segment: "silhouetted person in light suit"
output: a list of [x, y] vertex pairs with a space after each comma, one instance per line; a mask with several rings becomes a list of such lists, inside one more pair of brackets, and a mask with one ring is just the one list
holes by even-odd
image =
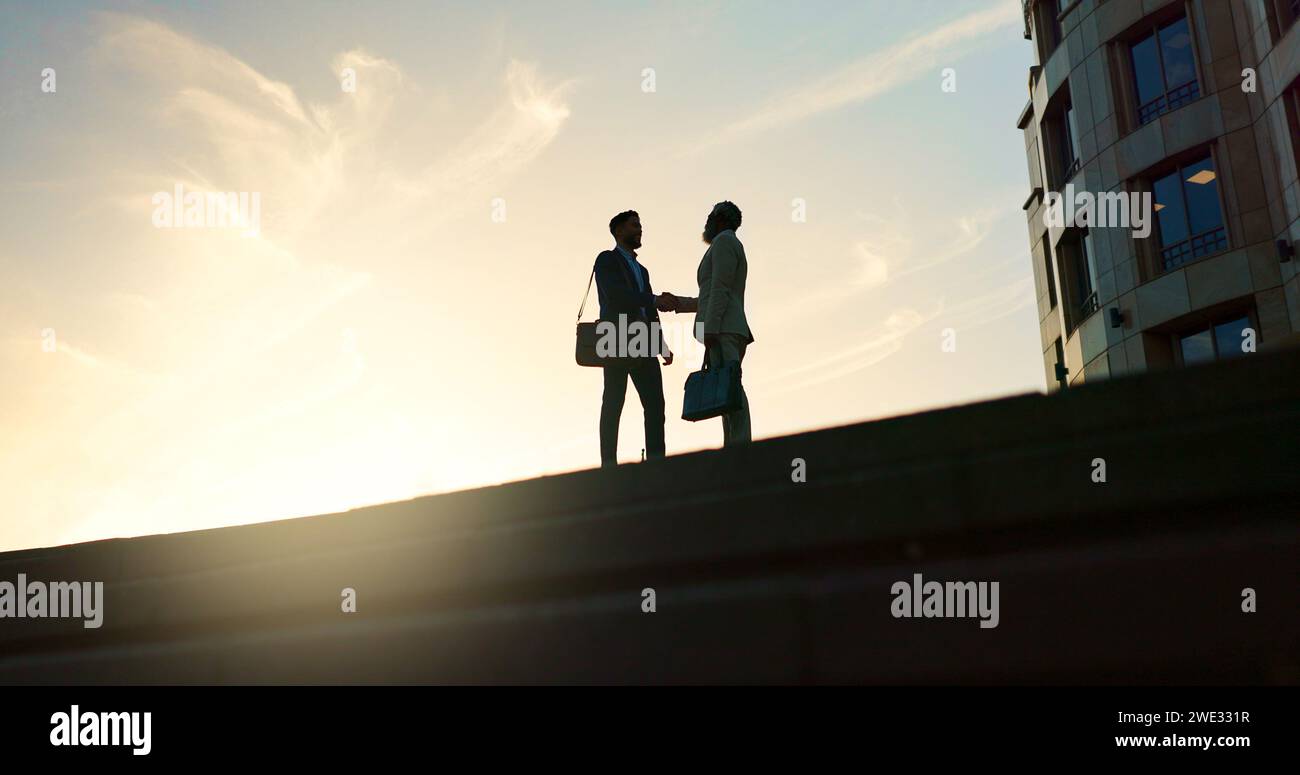
[[[658, 308], [663, 311], [696, 312], [694, 329], [707, 348], [706, 356], [711, 367], [730, 361], [742, 362], [748, 345], [754, 341], [743, 306], [747, 275], [747, 261], [743, 246], [735, 233], [742, 223], [742, 212], [733, 202], [724, 201], [715, 205], [707, 218], [702, 238], [708, 246], [697, 271], [698, 298], [676, 297], [671, 294], [663, 294]], [[751, 441], [750, 410], [742, 384], [740, 409], [722, 416], [725, 446]]]
[[665, 454], [665, 403], [660, 365], [654, 355], [661, 352], [665, 366], [672, 364], [673, 355], [667, 348], [658, 329], [657, 300], [652, 289], [648, 270], [638, 262], [636, 251], [641, 247], [642, 227], [636, 211], [625, 211], [612, 218], [608, 226], [616, 242], [615, 247], [598, 255], [594, 266], [600, 307], [600, 319], [618, 326], [622, 315], [626, 326], [636, 323], [649, 327], [654, 322], [654, 345], [644, 357], [621, 359], [613, 365], [603, 367], [604, 381], [599, 430], [602, 467], [617, 466], [617, 445], [619, 425], [629, 376], [635, 386], [644, 410], [646, 458], [662, 458]]

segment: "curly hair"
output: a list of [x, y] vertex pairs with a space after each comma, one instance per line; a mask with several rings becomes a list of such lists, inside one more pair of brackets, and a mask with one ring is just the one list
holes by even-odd
[[715, 209], [718, 215], [720, 224], [723, 228], [738, 229], [742, 222], [743, 217], [740, 208], [732, 202], [725, 200], [716, 204]]
[[639, 214], [633, 210], [627, 210], [616, 215], [609, 221], [609, 228], [611, 235], [615, 234], [617, 227], [626, 221], [634, 217], [639, 218]]

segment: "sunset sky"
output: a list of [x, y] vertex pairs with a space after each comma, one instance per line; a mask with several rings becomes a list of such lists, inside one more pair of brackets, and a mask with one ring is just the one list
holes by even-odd
[[[1045, 388], [1022, 203], [1029, 192], [1023, 143], [1016, 126], [1032, 56], [1016, 0], [766, 2], [48, 3], [0, 1], [0, 551], [305, 515], [597, 466], [601, 371], [574, 365], [574, 317], [596, 253], [613, 245], [606, 224], [616, 211], [638, 209], [645, 230], [641, 256], [658, 289], [694, 296], [703, 222], [714, 202], [729, 198], [743, 209], [752, 344], [743, 367], [756, 439]], [[260, 193], [260, 233], [218, 228], [155, 228], [153, 196], [181, 184], [189, 190]], [[664, 371], [669, 455], [721, 445], [720, 421], [681, 422], [681, 384], [699, 362], [685, 354]], [[639, 402], [630, 383], [620, 439], [621, 459], [635, 461], [643, 445]], [[956, 68], [956, 92], [942, 91], [943, 68]], [[357, 73], [355, 93], [340, 88], [345, 68]], [[940, 349], [946, 328], [955, 330], [956, 352]], [[42, 91], [44, 69], [54, 68], [55, 92]], [[806, 222], [794, 220], [795, 200], [806, 202]]]

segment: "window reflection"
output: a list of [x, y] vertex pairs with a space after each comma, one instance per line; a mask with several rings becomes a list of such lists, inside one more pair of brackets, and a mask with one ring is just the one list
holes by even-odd
[[1162, 269], [1168, 270], [1178, 267], [1194, 259], [1224, 250], [1228, 247], [1219, 200], [1217, 177], [1212, 157], [1208, 155], [1156, 180], [1152, 186], [1160, 235]]
[[1222, 226], [1217, 185], [1217, 178], [1211, 158], [1206, 158], [1185, 168], [1182, 174], [1186, 196], [1188, 222], [1191, 234], [1198, 234]]
[[1157, 51], [1155, 37], [1151, 36], [1133, 46], [1132, 55], [1136, 84], [1140, 104], [1146, 105], [1163, 96], [1165, 92], [1158, 52]]
[[1209, 325], [1202, 329], [1179, 337], [1179, 343], [1183, 364], [1190, 365], [1240, 357], [1246, 354], [1244, 333], [1251, 328], [1250, 317], [1242, 316], [1227, 321]]
[[1170, 111], [1200, 98], [1199, 84], [1196, 77], [1194, 48], [1187, 19], [1183, 17], [1154, 31], [1130, 47], [1130, 54], [1138, 100], [1138, 116], [1140, 124], [1145, 124]]
[[1171, 89], [1195, 81], [1195, 66], [1187, 18], [1183, 18], [1160, 30], [1161, 53], [1163, 58], [1166, 88]]
[[1153, 187], [1153, 191], [1162, 241], [1162, 246], [1169, 246], [1188, 239], [1187, 219], [1182, 192], [1181, 177], [1177, 171], [1156, 181]]
[[1181, 348], [1184, 366], [1213, 361], [1215, 357], [1213, 342], [1209, 330], [1181, 337]]
[[1240, 357], [1245, 354], [1244, 345], [1245, 340], [1244, 335], [1245, 330], [1251, 326], [1248, 318], [1243, 317], [1238, 319], [1217, 325], [1213, 328], [1218, 357], [1225, 359], [1229, 358]]

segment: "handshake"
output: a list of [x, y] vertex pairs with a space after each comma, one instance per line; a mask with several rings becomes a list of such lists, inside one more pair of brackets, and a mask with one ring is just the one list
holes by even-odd
[[656, 309], [661, 312], [678, 312], [679, 302], [677, 297], [671, 293], [663, 292], [656, 297]]

